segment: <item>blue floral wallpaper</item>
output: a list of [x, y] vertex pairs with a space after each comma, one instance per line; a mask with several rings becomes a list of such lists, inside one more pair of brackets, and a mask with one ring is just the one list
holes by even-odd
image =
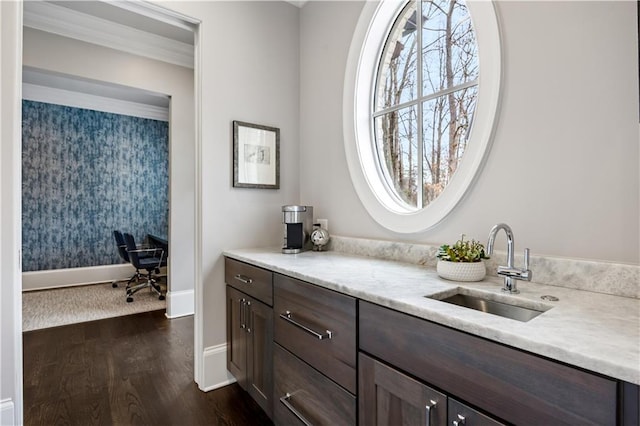
[[31, 101], [23, 101], [22, 146], [22, 213], [23, 271], [34, 271], [116, 264], [121, 263], [112, 234], [114, 229], [132, 233], [138, 242], [142, 242], [147, 233], [168, 236], [168, 193], [169, 183], [168, 154], [168, 122], [153, 120]]

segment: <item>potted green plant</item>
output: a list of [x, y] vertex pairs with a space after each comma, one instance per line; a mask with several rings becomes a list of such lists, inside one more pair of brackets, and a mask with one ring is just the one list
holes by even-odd
[[440, 247], [436, 256], [438, 258], [437, 267], [437, 272], [440, 277], [450, 280], [459, 281], [480, 281], [486, 276], [486, 268], [483, 259], [488, 259], [485, 253], [484, 245], [478, 241], [474, 240], [465, 240], [465, 236], [463, 233], [460, 239], [452, 245], [445, 244]]

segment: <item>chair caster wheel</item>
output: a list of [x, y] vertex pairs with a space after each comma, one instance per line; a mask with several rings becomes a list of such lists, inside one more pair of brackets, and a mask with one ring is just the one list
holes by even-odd
[[129, 303], [133, 302], [133, 298], [131, 297], [127, 297], [126, 301]]
[[165, 300], [165, 296], [164, 295], [160, 295], [159, 298], [159, 300]]

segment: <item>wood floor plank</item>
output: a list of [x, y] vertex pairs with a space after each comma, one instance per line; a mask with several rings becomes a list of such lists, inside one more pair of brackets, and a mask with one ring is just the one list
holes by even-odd
[[193, 379], [193, 317], [168, 320], [162, 310], [23, 333], [24, 371], [24, 425], [230, 425], [272, 425], [271, 421], [253, 400], [236, 384], [206, 393], [199, 390]]

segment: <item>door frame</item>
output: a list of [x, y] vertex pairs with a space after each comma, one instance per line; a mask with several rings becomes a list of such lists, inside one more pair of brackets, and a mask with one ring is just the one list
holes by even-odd
[[[8, 413], [16, 424], [23, 424], [23, 379], [22, 322], [21, 233], [22, 225], [21, 212], [21, 125], [23, 25], [23, 0], [8, 2], [11, 22], [15, 28], [9, 29], [3, 38], [15, 38], [11, 53], [3, 52], [3, 62], [6, 55], [11, 55], [7, 73], [3, 73], [2, 86], [13, 89], [9, 97], [4, 93], [2, 98], [9, 99], [10, 106], [4, 107], [3, 116], [8, 116], [12, 119], [3, 123], [0, 131], [10, 133], [10, 138], [2, 149], [3, 154], [7, 152], [11, 154], [7, 162], [5, 155], [0, 166], [1, 174], [3, 210], [8, 213], [2, 215], [2, 273], [3, 283], [5, 278], [12, 283], [10, 290], [10, 302], [12, 306], [13, 380], [14, 384], [12, 399], [2, 401], [3, 420], [7, 406], [12, 413]], [[193, 160], [195, 173], [194, 207], [195, 211], [194, 268], [194, 380], [202, 390], [204, 382], [203, 359], [203, 321], [202, 246], [202, 171], [201, 112], [202, 108], [201, 91], [201, 56], [202, 48], [200, 39], [199, 20], [148, 2], [130, 2], [137, 12], [166, 23], [182, 21], [188, 22], [194, 26], [194, 51], [195, 153]]]

